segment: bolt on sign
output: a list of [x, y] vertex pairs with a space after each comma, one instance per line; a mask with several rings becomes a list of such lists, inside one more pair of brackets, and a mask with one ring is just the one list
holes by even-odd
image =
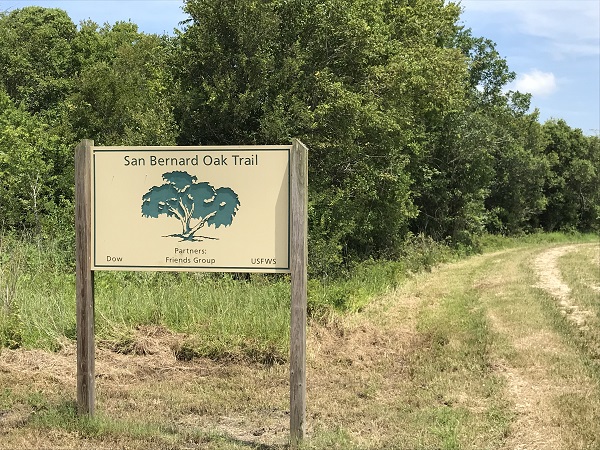
[[251, 146], [217, 147], [93, 147], [92, 172], [92, 270], [135, 270], [269, 272], [290, 272], [290, 176], [289, 167], [291, 146]]

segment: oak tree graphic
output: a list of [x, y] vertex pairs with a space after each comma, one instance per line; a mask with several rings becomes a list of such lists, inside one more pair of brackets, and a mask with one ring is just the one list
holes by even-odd
[[175, 171], [162, 174], [165, 183], [159, 186], [153, 186], [142, 198], [142, 217], [157, 218], [162, 214], [179, 219], [183, 232], [169, 235], [164, 237], [177, 237], [184, 241], [201, 241], [205, 239], [218, 239], [211, 237], [195, 235], [205, 225], [217, 227], [231, 225], [240, 205], [238, 196], [230, 187], [221, 187], [216, 189], [207, 182], [197, 182], [197, 177], [182, 171]]

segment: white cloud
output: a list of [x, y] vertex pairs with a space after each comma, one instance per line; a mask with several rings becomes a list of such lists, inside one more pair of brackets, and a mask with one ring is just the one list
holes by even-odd
[[553, 73], [549, 72], [543, 72], [535, 69], [527, 73], [520, 75], [517, 78], [509, 87], [512, 90], [516, 90], [525, 93], [531, 93], [533, 96], [546, 97], [554, 93], [558, 87], [556, 79]]
[[500, 24], [507, 29], [511, 29], [516, 32], [545, 39], [552, 43], [553, 51], [556, 58], [561, 58], [567, 55], [600, 55], [600, 48], [598, 44], [600, 25], [600, 7], [597, 0], [556, 0], [550, 1], [528, 0], [461, 0], [460, 3], [466, 11], [478, 14], [478, 17], [487, 16], [486, 19]]
[[518, 90], [533, 94], [532, 105], [540, 109], [540, 118], [562, 117], [572, 126], [587, 130], [598, 128], [600, 99], [598, 89], [600, 50], [600, 1], [594, 0], [458, 0], [463, 7], [462, 24], [467, 28], [473, 28], [473, 35], [486, 37], [497, 43], [497, 50], [519, 76], [516, 81], [507, 86], [505, 90]]

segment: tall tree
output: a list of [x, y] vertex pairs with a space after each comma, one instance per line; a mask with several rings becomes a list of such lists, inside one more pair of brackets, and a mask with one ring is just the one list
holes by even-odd
[[191, 18], [181, 37], [181, 46], [176, 66], [181, 99], [177, 115], [181, 128], [180, 143], [191, 144], [282, 142], [298, 136], [310, 147], [310, 238], [313, 271], [321, 272], [347, 258], [391, 254], [397, 251], [408, 226], [408, 219], [415, 214], [411, 193], [411, 177], [406, 165], [421, 152], [426, 129], [424, 122], [429, 116], [441, 116], [446, 108], [459, 108], [466, 67], [460, 50], [445, 45], [454, 32], [459, 9], [440, 0], [401, 1], [333, 0], [325, 1], [307, 0], [244, 2], [205, 0], [188, 0], [184, 6]]
[[5, 13], [0, 13], [0, 80], [9, 96], [17, 103], [23, 103], [27, 110], [33, 113], [53, 108], [69, 94], [73, 87], [73, 76], [79, 69], [72, 45], [77, 32], [76, 26], [63, 10], [31, 6]]
[[547, 200], [544, 191], [544, 185], [549, 169], [548, 161], [543, 153], [546, 140], [538, 120], [538, 111], [527, 115], [523, 110], [517, 111], [503, 108], [495, 118], [494, 135], [497, 143], [494, 152], [494, 164], [495, 176], [490, 188], [490, 195], [486, 202], [488, 213], [487, 228], [491, 233], [514, 234], [531, 231], [539, 227], [539, 215], [547, 206]]
[[171, 78], [167, 65], [169, 43], [167, 38], [139, 33], [136, 24], [122, 22], [101, 27], [92, 22], [84, 22], [74, 43], [81, 62], [81, 70], [77, 77], [77, 88], [69, 99], [69, 116], [76, 139], [93, 138], [98, 145], [165, 145], [174, 143], [177, 134], [170, 93], [172, 89]]
[[54, 205], [60, 200], [62, 177], [69, 174], [57, 174], [54, 167], [54, 155], [64, 150], [59, 137], [45, 124], [38, 121], [21, 105], [17, 106], [4, 90], [0, 87], [0, 228], [34, 228], [40, 225], [43, 216], [53, 209]]
[[600, 172], [598, 163], [600, 159], [600, 149], [598, 145], [598, 137], [586, 137], [580, 129], [573, 129], [563, 120], [550, 120], [543, 125], [543, 129], [548, 139], [548, 144], [545, 149], [545, 153], [550, 163], [551, 172], [546, 184], [545, 189], [548, 200], [548, 207], [541, 217], [543, 227], [548, 230], [572, 230], [577, 229], [589, 231], [600, 229]]

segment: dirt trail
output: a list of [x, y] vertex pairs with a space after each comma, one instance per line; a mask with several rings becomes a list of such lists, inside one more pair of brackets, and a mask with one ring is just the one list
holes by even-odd
[[[584, 398], [596, 389], [593, 384], [584, 376], [574, 374], [570, 381], [556, 375], [548, 365], [548, 360], [561, 361], [572, 351], [556, 332], [549, 329], [534, 329], [518, 332], [514, 322], [508, 321], [506, 315], [499, 312], [490, 314], [490, 320], [497, 331], [501, 332], [512, 345], [517, 354], [517, 358], [501, 358], [497, 363], [497, 371], [506, 379], [508, 395], [514, 405], [516, 417], [505, 445], [506, 450], [553, 450], [566, 448], [561, 427], [563, 419], [557, 405], [558, 399], [570, 396], [574, 398]], [[534, 286], [543, 289], [556, 298], [561, 313], [578, 328], [582, 330], [586, 329], [586, 323], [593, 313], [578, 305], [572, 296], [570, 288], [563, 279], [558, 264], [559, 258], [587, 243], [555, 247], [541, 252], [534, 260], [532, 266], [539, 281]]]
[[587, 319], [592, 316], [592, 312], [583, 308], [576, 303], [576, 299], [572, 298], [570, 287], [563, 281], [558, 264], [559, 258], [566, 254], [575, 250], [579, 246], [575, 245], [568, 245], [553, 248], [543, 252], [537, 257], [534, 263], [534, 267], [540, 279], [537, 286], [545, 290], [557, 298], [560, 309], [563, 314], [578, 327], [582, 329], [586, 328]]

